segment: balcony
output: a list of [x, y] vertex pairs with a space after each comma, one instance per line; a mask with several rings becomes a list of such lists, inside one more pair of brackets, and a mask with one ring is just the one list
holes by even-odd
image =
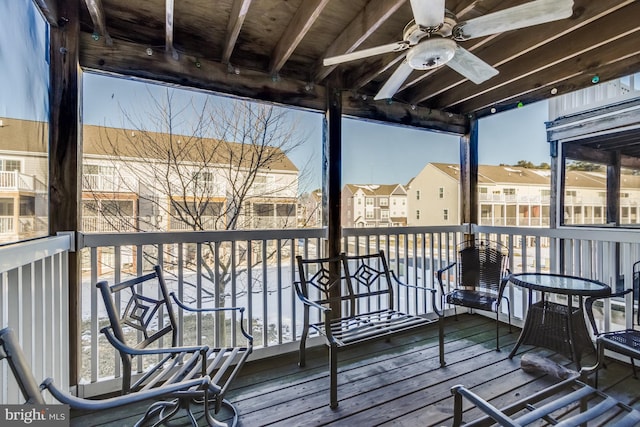
[[18, 171], [0, 171], [0, 191], [23, 191], [32, 192], [36, 191], [36, 181], [35, 176], [23, 174]]
[[[436, 365], [437, 354], [429, 352], [429, 338], [416, 337], [380, 343], [344, 354], [342, 369], [353, 370], [354, 378], [368, 378], [340, 388], [344, 401], [336, 414], [327, 412], [326, 362], [323, 349], [317, 349], [319, 359], [301, 372], [291, 361], [298, 344], [302, 312], [290, 284], [295, 278], [294, 256], [316, 257], [322, 254], [326, 236], [325, 229], [281, 229], [205, 232], [79, 234], [75, 247], [82, 261], [81, 293], [79, 297], [80, 349], [78, 396], [90, 397], [118, 391], [120, 366], [114, 353], [99, 332], [106, 316], [94, 284], [99, 280], [120, 280], [143, 273], [158, 262], [164, 266], [169, 286], [187, 299], [209, 306], [216, 303], [245, 306], [256, 344], [251, 366], [245, 372], [247, 380], [239, 382], [232, 398], [248, 421], [256, 417], [278, 417], [282, 413], [298, 421], [304, 413], [312, 420], [360, 417], [355, 409], [367, 401], [362, 411], [382, 418], [386, 413], [373, 407], [392, 405], [390, 396], [407, 396], [409, 406], [417, 404], [414, 415], [393, 413], [395, 417], [412, 416], [435, 410], [446, 417], [437, 422], [446, 423], [450, 413], [448, 389], [453, 380], [473, 385], [480, 381], [474, 371], [494, 363], [496, 372], [508, 371], [522, 394], [528, 389], [517, 360], [506, 360], [507, 351], [494, 353], [492, 320], [483, 316], [470, 316], [471, 326], [447, 318], [447, 368], [439, 369]], [[391, 267], [406, 282], [427, 286], [435, 286], [434, 270], [454, 260], [454, 249], [464, 235], [471, 232], [502, 241], [510, 250], [511, 271], [515, 272], [536, 271], [563, 273], [594, 278], [610, 284], [614, 289], [631, 286], [631, 265], [640, 255], [640, 233], [630, 233], [626, 230], [570, 228], [554, 229], [504, 227], [470, 225], [464, 226], [370, 228], [343, 229], [342, 250], [356, 255], [384, 249]], [[68, 298], [59, 288], [67, 289], [66, 257], [73, 244], [67, 235], [3, 248], [2, 258], [13, 262], [2, 270], [9, 277], [2, 316], [35, 348], [66, 348], [65, 334], [53, 333], [51, 329], [68, 330]], [[38, 367], [37, 377], [69, 378], [69, 355], [62, 352], [52, 361], [31, 350], [31, 364]], [[511, 314], [514, 326], [521, 327], [528, 301], [528, 294], [510, 284], [506, 291], [512, 301]], [[431, 314], [434, 308], [415, 293], [396, 295], [401, 310], [417, 314]], [[200, 342], [205, 334], [202, 319], [188, 319], [181, 320], [184, 342]], [[404, 381], [378, 378], [372, 373], [397, 370], [405, 378], [406, 368], [419, 359], [414, 378]], [[300, 408], [278, 411], [291, 393], [306, 396]], [[612, 304], [603, 310], [601, 322], [621, 321], [612, 315], [631, 308], [622, 305], [615, 311]], [[511, 334], [500, 342], [510, 348], [518, 334]], [[206, 274], [205, 264], [216, 266], [217, 276], [210, 277]], [[61, 271], [32, 274], [49, 264]], [[481, 380], [503, 388], [498, 377]], [[16, 398], [0, 390], [0, 397], [9, 403]], [[260, 378], [259, 386], [247, 386], [249, 378]], [[285, 386], [274, 384], [285, 380], [279, 376], [288, 376], [292, 382]], [[35, 317], [37, 324], [47, 325], [40, 331], [31, 329]], [[457, 333], [468, 328], [475, 331], [465, 338]], [[46, 301], [47, 311], [34, 310]], [[504, 310], [499, 317], [505, 322], [508, 314]], [[622, 315], [622, 323], [630, 322], [629, 316]], [[33, 281], [34, 285], [22, 286], [25, 280]], [[422, 377], [438, 380], [426, 383]], [[45, 245], [57, 244], [55, 251]]]

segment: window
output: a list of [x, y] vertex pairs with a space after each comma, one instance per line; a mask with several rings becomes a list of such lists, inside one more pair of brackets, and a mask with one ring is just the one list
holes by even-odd
[[272, 204], [257, 203], [253, 205], [254, 215], [261, 217], [272, 217], [274, 214], [274, 208]]
[[420, 200], [420, 190], [417, 190], [416, 193], [416, 200]]
[[419, 220], [420, 218], [420, 210], [416, 210], [416, 219]]
[[374, 217], [374, 212], [372, 211], [367, 211], [365, 216], [367, 220], [368, 219], [373, 219]]
[[379, 199], [380, 206], [388, 206], [389, 202], [388, 203], [388, 198], [384, 197], [383, 197]]
[[444, 209], [443, 212], [443, 218], [446, 222], [449, 218], [449, 213], [448, 209]]
[[19, 160], [0, 159], [0, 171], [5, 171], [7, 172], [12, 171], [16, 171], [20, 172], [21, 170], [21, 164], [20, 160]]
[[515, 188], [504, 188], [503, 190], [503, 194], [506, 195], [511, 196], [515, 196], [516, 192]]
[[358, 205], [362, 205], [362, 199], [360, 198], [356, 199], [358, 200], [358, 204], [357, 202]]
[[286, 217], [293, 216], [295, 212], [295, 204], [276, 204], [276, 215], [279, 217]]
[[374, 204], [374, 199], [369, 197], [367, 197], [365, 201], [366, 206], [373, 206]]
[[382, 210], [380, 214], [381, 214], [381, 219], [389, 219], [389, 211], [387, 210]]
[[444, 187], [440, 187], [439, 190], [439, 198], [442, 199], [444, 198]]

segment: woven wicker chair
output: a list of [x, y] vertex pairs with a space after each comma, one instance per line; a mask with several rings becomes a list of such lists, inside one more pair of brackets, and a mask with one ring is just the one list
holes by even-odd
[[[443, 302], [456, 306], [462, 306], [474, 309], [496, 312], [496, 348], [499, 352], [499, 325], [498, 316], [502, 300], [506, 300], [509, 316], [509, 329], [511, 333], [511, 327], [509, 301], [507, 297], [503, 295], [509, 277], [508, 262], [509, 258], [507, 249], [499, 243], [484, 239], [473, 239], [465, 241], [458, 245], [457, 252], [457, 261], [437, 271], [437, 277], [443, 297]], [[450, 270], [457, 265], [455, 277], [453, 281], [454, 285], [451, 290]], [[449, 272], [446, 278], [445, 273]]]
[[[637, 306], [640, 302], [640, 260], [633, 265], [633, 289], [628, 289], [624, 291], [610, 294], [604, 297], [590, 297], [585, 302], [585, 308], [594, 333], [597, 337], [598, 357], [598, 368], [604, 366], [604, 349], [609, 350], [629, 357], [632, 365], [634, 375], [637, 379], [637, 373], [634, 361], [636, 359], [640, 359], [640, 331], [637, 326], [640, 326], [640, 311]], [[615, 331], [599, 331], [593, 310], [594, 301], [608, 298], [625, 297], [630, 292], [632, 296], [632, 305], [636, 311], [632, 315], [632, 321], [631, 328]], [[597, 372], [596, 374], [596, 386], [597, 384]]]

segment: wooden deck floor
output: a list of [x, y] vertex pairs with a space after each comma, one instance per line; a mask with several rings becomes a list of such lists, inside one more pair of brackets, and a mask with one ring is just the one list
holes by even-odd
[[[239, 426], [316, 426], [325, 425], [357, 427], [362, 426], [451, 426], [453, 402], [449, 388], [457, 383], [468, 386], [499, 408], [558, 381], [550, 376], [526, 373], [520, 369], [520, 356], [528, 351], [536, 351], [570, 367], [575, 367], [567, 359], [548, 350], [523, 346], [513, 360], [507, 357], [518, 336], [516, 327], [510, 335], [506, 326], [501, 327], [500, 352], [495, 351], [495, 321], [479, 315], [460, 315], [458, 321], [448, 317], [445, 324], [446, 367], [440, 368], [438, 361], [436, 326], [422, 334], [410, 334], [394, 337], [390, 342], [380, 341], [342, 352], [339, 356], [339, 407], [335, 410], [329, 409], [328, 368], [325, 347], [311, 348], [305, 369], [296, 366], [297, 352], [248, 363], [228, 396], [240, 413]], [[633, 406], [640, 407], [640, 382], [633, 378], [630, 365], [611, 361], [599, 376], [599, 388]], [[147, 405], [136, 405], [122, 410], [96, 414], [72, 413], [72, 426], [122, 426], [133, 425]], [[465, 412], [466, 421], [480, 416], [476, 409]], [[170, 425], [188, 425], [187, 418], [177, 418]], [[590, 355], [582, 364], [587, 365], [594, 360]]]

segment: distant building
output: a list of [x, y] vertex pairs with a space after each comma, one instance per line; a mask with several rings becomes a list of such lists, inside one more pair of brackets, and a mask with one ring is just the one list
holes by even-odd
[[346, 184], [343, 188], [341, 197], [342, 209], [342, 226], [347, 228], [358, 227], [378, 227], [405, 226], [407, 222], [407, 194], [405, 188], [400, 184], [379, 185], [375, 184]]
[[[550, 171], [509, 166], [478, 165], [478, 215], [480, 224], [497, 226], [548, 227], [550, 211]], [[458, 164], [430, 163], [407, 185], [407, 192], [409, 208], [408, 217], [408, 226], [426, 225], [451, 225], [460, 223], [460, 173]], [[604, 172], [570, 170], [566, 172], [564, 202], [564, 224], [604, 224], [606, 220], [606, 176]], [[624, 174], [621, 178], [620, 211], [620, 224], [639, 224], [638, 211], [640, 204], [640, 175]]]
[[[167, 151], [177, 152], [187, 137], [176, 135], [84, 125], [83, 130], [83, 156], [81, 230], [88, 232], [144, 231], [163, 230], [226, 229], [233, 213], [235, 224], [232, 228], [297, 228], [298, 170], [288, 157], [277, 148], [269, 148], [269, 161], [255, 169], [251, 180], [246, 177], [251, 168], [250, 157], [240, 144], [201, 138], [193, 146], [201, 149], [184, 152], [173, 158], [178, 164], [168, 169]], [[0, 243], [26, 239], [47, 234], [48, 186], [47, 123], [0, 117]], [[242, 206], [236, 206], [238, 182], [246, 182]]]

